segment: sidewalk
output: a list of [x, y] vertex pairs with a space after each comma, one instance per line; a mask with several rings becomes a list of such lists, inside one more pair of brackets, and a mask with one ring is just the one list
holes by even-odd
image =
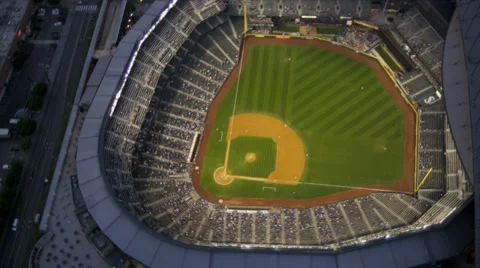
[[54, 200], [48, 226], [48, 230], [55, 235], [53, 240], [43, 248], [40, 259], [40, 267], [55, 267], [59, 265], [63, 267], [91, 267], [98, 268], [109, 267], [104, 260], [96, 251], [87, 239], [84, 233], [75, 213], [75, 206], [72, 193], [71, 176], [76, 174], [76, 160], [77, 142], [86, 113], [78, 112], [77, 116], [70, 140], [64, 165], [61, 172], [59, 183]]

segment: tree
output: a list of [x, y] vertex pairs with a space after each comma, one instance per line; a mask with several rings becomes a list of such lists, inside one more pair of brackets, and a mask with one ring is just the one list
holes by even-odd
[[43, 105], [43, 98], [40, 96], [36, 94], [30, 94], [30, 95], [27, 101], [27, 108], [34, 111], [37, 111], [41, 109]]
[[15, 197], [17, 189], [17, 186], [5, 186], [4, 190], [3, 188], [2, 191], [2, 195], [5, 199], [10, 200], [11, 200]]
[[13, 66], [18, 69], [22, 68], [24, 64], [28, 57], [28, 54], [24, 52], [18, 51], [14, 53]]
[[48, 89], [48, 85], [46, 83], [42, 82], [38, 83], [36, 83], [33, 89], [33, 91], [32, 93], [43, 97], [44, 96], [47, 94]]
[[23, 168], [23, 163], [20, 161], [15, 159], [11, 161], [10, 164], [6, 177], [5, 182], [7, 186], [14, 186], [18, 184], [19, 179], [20, 179]]
[[23, 168], [23, 163], [19, 160], [14, 159], [10, 162], [10, 166], [6, 177], [6, 183], [12, 182], [14, 183], [10, 185], [14, 185], [18, 184]]
[[33, 119], [27, 118], [23, 118], [18, 122], [17, 129], [18, 133], [23, 136], [27, 136], [32, 135], [36, 128], [36, 123]]
[[11, 200], [7, 199], [1, 195], [0, 198], [0, 215], [3, 216], [8, 215], [10, 211], [10, 208], [12, 204]]
[[21, 175], [23, 167], [23, 163], [19, 160], [13, 159], [10, 164], [5, 180], [0, 190], [0, 228], [3, 228], [3, 226], [6, 222], [7, 216], [11, 212], [11, 208], [13, 204], [13, 200], [16, 195], [17, 191], [17, 186], [20, 180]]
[[24, 151], [28, 150], [31, 146], [32, 144], [32, 140], [30, 136], [26, 136], [22, 137], [20, 141], [21, 149]]

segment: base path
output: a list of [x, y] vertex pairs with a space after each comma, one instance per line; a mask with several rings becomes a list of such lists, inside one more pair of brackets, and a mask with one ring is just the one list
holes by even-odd
[[[203, 164], [203, 158], [206, 152], [210, 135], [212, 130], [217, 112], [220, 105], [227, 94], [232, 88], [240, 73], [239, 69], [245, 66], [247, 59], [249, 47], [256, 44], [285, 45], [305, 46], [316, 47], [341, 54], [367, 65], [374, 70], [380, 80], [404, 115], [405, 119], [403, 174], [402, 180], [397, 185], [366, 185], [362, 188], [349, 189], [336, 193], [310, 199], [299, 200], [289, 199], [236, 198], [229, 198], [217, 197], [209, 193], [202, 187], [200, 179], [200, 170], [195, 170], [192, 175], [193, 184], [197, 192], [205, 199], [210, 202], [218, 204], [221, 198], [223, 204], [238, 207], [269, 207], [276, 206], [302, 208], [305, 207], [312, 207], [368, 195], [376, 190], [380, 191], [410, 193], [414, 193], [415, 163], [415, 147], [416, 115], [414, 111], [404, 99], [398, 89], [396, 89], [394, 84], [377, 61], [373, 59], [346, 48], [322, 41], [284, 38], [259, 38], [249, 37], [243, 42], [242, 66], [235, 67], [212, 103], [207, 117], [206, 124], [196, 159], [196, 166], [202, 168]], [[269, 183], [265, 186], [275, 186]]]

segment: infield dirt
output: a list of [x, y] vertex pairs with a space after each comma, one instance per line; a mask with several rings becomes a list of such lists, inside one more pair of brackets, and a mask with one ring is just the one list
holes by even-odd
[[[212, 103], [207, 117], [205, 130], [204, 130], [196, 159], [196, 166], [203, 168], [203, 157], [206, 152], [208, 143], [212, 130], [218, 109], [223, 100], [236, 81], [240, 72], [239, 68], [243, 68], [247, 60], [249, 46], [257, 44], [290, 45], [315, 47], [335, 52], [346, 56], [369, 66], [376, 74], [392, 98], [405, 116], [404, 152], [403, 169], [403, 176], [401, 181], [395, 185], [368, 185], [361, 189], [351, 189], [315, 198], [302, 200], [284, 199], [240, 198], [222, 198], [222, 204], [234, 206], [253, 207], [267, 207], [276, 206], [302, 208], [307, 207], [312, 207], [368, 195], [378, 189], [384, 191], [388, 191], [410, 193], [414, 193], [415, 163], [415, 136], [416, 115], [403, 98], [383, 69], [376, 60], [360, 54], [354, 51], [325, 42], [314, 40], [309, 40], [277, 38], [256, 38], [250, 37], [243, 42], [242, 66], [235, 67]], [[219, 198], [207, 192], [202, 186], [200, 180], [200, 170], [194, 170], [192, 179], [195, 188], [201, 197], [212, 203], [219, 203]]]
[[[229, 135], [227, 139], [230, 141], [240, 136], [268, 137], [277, 143], [277, 147], [275, 171], [270, 174], [264, 181], [268, 183], [274, 183], [297, 184], [302, 175], [305, 164], [305, 154], [302, 142], [295, 132], [279, 120], [270, 116], [261, 114], [242, 114], [231, 117], [229, 127]], [[229, 154], [228, 151], [229, 146], [227, 146], [227, 159]], [[231, 175], [236, 179], [240, 176]], [[226, 159], [225, 164], [228, 163]], [[248, 177], [243, 179], [249, 179]]]

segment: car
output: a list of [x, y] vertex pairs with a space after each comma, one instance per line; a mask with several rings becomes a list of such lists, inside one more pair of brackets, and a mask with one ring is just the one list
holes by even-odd
[[41, 17], [45, 16], [45, 9], [44, 8], [40, 8], [37, 10], [37, 14], [40, 18]]
[[37, 213], [36, 216], [35, 214], [34, 223], [37, 224], [40, 222], [40, 213]]
[[47, 185], [49, 183], [49, 179], [47, 178], [45, 178], [44, 181], [44, 185]]
[[62, 22], [58, 21], [54, 23], [54, 26], [59, 27], [57, 26], [62, 26]]
[[59, 15], [60, 11], [61, 10], [57, 8], [53, 8], [55, 9], [52, 9], [52, 15]]
[[17, 231], [18, 223], [19, 223], [19, 219], [17, 218], [15, 218], [12, 225], [12, 231]]
[[51, 34], [51, 38], [54, 40], [59, 40], [60, 39], [60, 35], [59, 32], [52, 32]]

